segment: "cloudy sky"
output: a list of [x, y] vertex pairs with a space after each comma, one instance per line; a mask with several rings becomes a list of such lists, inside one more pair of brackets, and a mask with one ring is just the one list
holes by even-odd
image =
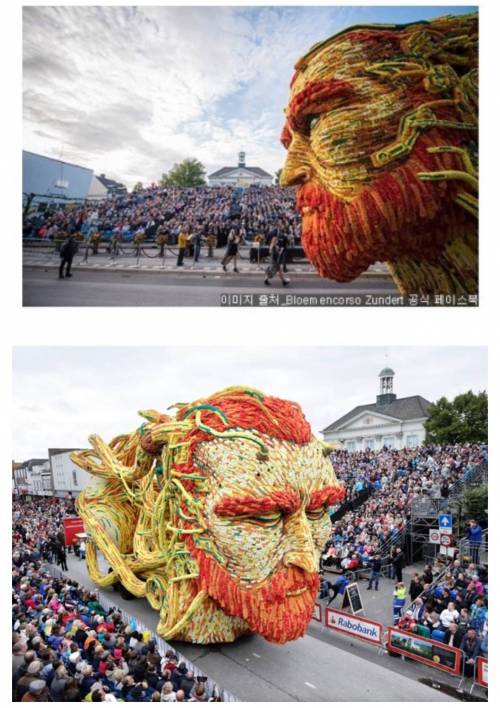
[[133, 431], [142, 423], [136, 411], [149, 408], [165, 411], [172, 403], [199, 398], [231, 385], [248, 385], [270, 394], [299, 402], [316, 433], [357, 405], [374, 402], [379, 388], [378, 374], [387, 362], [395, 371], [395, 393], [400, 397], [419, 394], [432, 401], [445, 394], [449, 398], [470, 389], [475, 392], [487, 389], [487, 353], [485, 347], [282, 347], [266, 348], [220, 347], [118, 348], [96, 347], [19, 347], [14, 349], [13, 370], [13, 459], [20, 461], [35, 457], [46, 457], [48, 447], [88, 447], [88, 434], [98, 433], [107, 441], [117, 434]]
[[260, 166], [273, 174], [282, 165], [285, 153], [278, 141], [294, 62], [317, 42], [350, 25], [360, 23], [400, 23], [473, 10], [469, 7], [290, 7], [282, 6], [264, 7], [32, 7], [23, 8], [24, 74], [24, 149], [86, 166], [133, 186], [138, 179], [146, 183], [156, 180], [176, 162], [187, 157], [198, 157], [210, 172], [224, 165], [235, 165], [238, 150], [246, 150], [248, 166]]

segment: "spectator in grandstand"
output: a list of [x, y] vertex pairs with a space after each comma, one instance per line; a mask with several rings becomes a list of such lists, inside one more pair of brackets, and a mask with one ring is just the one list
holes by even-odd
[[464, 634], [456, 623], [452, 622], [446, 630], [444, 638], [443, 643], [447, 644], [452, 647], [456, 648], [460, 648], [461, 644]]
[[396, 625], [398, 629], [401, 629], [405, 631], [412, 632], [416, 629], [417, 623], [413, 615], [412, 610], [407, 610], [403, 617], [399, 618]]
[[452, 623], [458, 622], [459, 618], [459, 612], [457, 611], [453, 602], [449, 602], [446, 608], [441, 611], [440, 615], [440, 619], [441, 625], [444, 630], [448, 629]]
[[410, 583], [409, 592], [410, 599], [412, 602], [422, 593], [424, 588], [421, 577], [418, 572], [414, 574]]
[[462, 668], [466, 676], [473, 677], [475, 662], [480, 653], [480, 641], [475, 630], [471, 628], [467, 630], [467, 631], [461, 642], [460, 648], [463, 653], [463, 664]]

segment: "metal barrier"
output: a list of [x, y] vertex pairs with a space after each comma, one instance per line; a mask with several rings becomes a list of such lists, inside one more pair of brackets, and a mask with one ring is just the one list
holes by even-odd
[[[95, 592], [102, 607], [108, 612], [111, 608], [116, 609], [128, 625], [134, 625], [140, 633], [147, 630], [158, 647], [160, 653], [163, 657], [169, 649], [174, 652], [180, 661], [185, 663], [188, 670], [193, 672], [195, 676], [206, 675], [202, 672], [188, 659], [159, 636], [126, 611], [112, 603], [105, 597], [100, 594], [98, 589], [90, 592]], [[208, 694], [212, 696], [217, 696], [221, 698], [223, 702], [240, 702], [240, 700], [230, 692], [225, 689], [220, 688], [214, 680], [207, 676], [206, 686]], [[61, 579], [71, 579], [61, 569], [51, 563], [44, 563], [43, 567], [47, 569], [52, 576]], [[83, 587], [80, 582], [80, 587]]]

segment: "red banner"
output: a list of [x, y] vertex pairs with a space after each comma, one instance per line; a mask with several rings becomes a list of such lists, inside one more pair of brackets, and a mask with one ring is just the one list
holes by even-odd
[[488, 659], [481, 657], [477, 657], [476, 664], [476, 675], [475, 682], [483, 687], [488, 688]]
[[65, 542], [66, 545], [73, 545], [77, 541], [76, 534], [81, 533], [85, 531], [82, 519], [79, 517], [65, 517], [63, 521], [64, 528]]
[[462, 653], [460, 650], [443, 643], [393, 627], [389, 627], [388, 632], [387, 647], [388, 651], [404, 655], [438, 669], [457, 675], [461, 674], [461, 659]]

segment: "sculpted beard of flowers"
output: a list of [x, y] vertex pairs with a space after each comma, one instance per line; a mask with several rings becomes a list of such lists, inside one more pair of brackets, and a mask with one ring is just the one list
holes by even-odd
[[[387, 261], [402, 292], [421, 281], [414, 291], [435, 289], [438, 284], [449, 290], [463, 290], [477, 282], [477, 225], [470, 209], [463, 208], [464, 183], [474, 184], [474, 175], [466, 175], [477, 141], [477, 14], [405, 26], [384, 28], [360, 27], [347, 30], [316, 46], [298, 62], [292, 81], [282, 141], [289, 154], [281, 175], [281, 185], [298, 185], [297, 203], [303, 215], [302, 240], [305, 251], [321, 275], [343, 282], [352, 280], [377, 261]], [[475, 199], [467, 192], [467, 202]]]

